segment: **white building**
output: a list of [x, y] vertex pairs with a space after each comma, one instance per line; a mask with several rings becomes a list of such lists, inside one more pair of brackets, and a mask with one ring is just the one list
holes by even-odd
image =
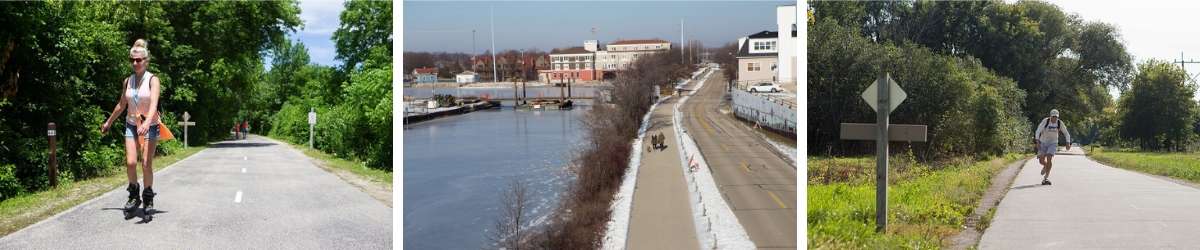
[[778, 74], [778, 81], [782, 83], [793, 83], [797, 81], [797, 67], [798, 63], [797, 38], [798, 31], [797, 22], [797, 9], [795, 5], [777, 6], [778, 49], [777, 60], [779, 65]]
[[472, 83], [476, 82], [480, 79], [479, 78], [478, 74], [472, 71], [465, 71], [456, 75], [456, 82], [461, 84], [462, 83]]
[[736, 56], [738, 65], [737, 74], [737, 82], [740, 89], [745, 84], [750, 84], [764, 82], [777, 82], [779, 74], [778, 59], [778, 32], [767, 31], [766, 30], [738, 39], [738, 49]]
[[620, 40], [602, 47], [596, 40], [588, 40], [584, 42], [584, 46], [565, 49], [554, 51], [550, 56], [551, 65], [549, 70], [543, 70], [539, 72], [543, 80], [552, 81], [558, 81], [571, 79], [589, 81], [615, 77], [616, 71], [622, 70], [636, 59], [649, 54], [668, 51], [672, 45], [668, 42], [657, 38], [647, 40]]

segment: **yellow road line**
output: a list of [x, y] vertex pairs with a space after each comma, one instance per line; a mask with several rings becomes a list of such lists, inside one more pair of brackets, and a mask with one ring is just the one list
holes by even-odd
[[781, 208], [786, 209], [787, 207], [778, 196], [777, 196], [772, 192], [768, 190], [769, 191], [767, 191], [770, 196], [780, 207]]

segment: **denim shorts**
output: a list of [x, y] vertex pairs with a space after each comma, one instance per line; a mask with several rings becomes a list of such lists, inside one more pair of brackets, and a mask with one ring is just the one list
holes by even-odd
[[[147, 139], [157, 140], [160, 132], [159, 129], [160, 125], [156, 124], [150, 126], [147, 133]], [[136, 134], [137, 126], [131, 123], [126, 122], [125, 126], [124, 135], [127, 138], [133, 138]]]

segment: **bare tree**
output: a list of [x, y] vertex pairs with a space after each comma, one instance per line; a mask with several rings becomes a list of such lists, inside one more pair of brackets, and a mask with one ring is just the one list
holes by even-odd
[[488, 237], [493, 243], [493, 245], [501, 249], [516, 250], [522, 249], [522, 239], [524, 235], [521, 226], [525, 219], [528, 200], [529, 200], [526, 183], [514, 177], [510, 182], [508, 191], [503, 194], [500, 200], [501, 204], [501, 216], [496, 219], [493, 230], [489, 233]]

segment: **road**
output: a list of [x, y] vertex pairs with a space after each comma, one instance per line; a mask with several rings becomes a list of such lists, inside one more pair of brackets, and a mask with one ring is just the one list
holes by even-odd
[[[688, 189], [673, 128], [672, 114], [679, 97], [666, 99], [653, 110], [642, 149], [642, 156], [634, 192], [628, 232], [627, 249], [698, 249], [699, 245], [692, 211], [690, 206]], [[650, 144], [650, 135], [656, 135], [660, 132], [664, 135], [667, 146], [664, 150], [645, 151]]]
[[157, 173], [155, 177], [156, 209], [161, 211], [148, 220], [143, 216], [126, 219], [121, 209], [127, 196], [124, 186], [0, 239], [0, 249], [234, 249], [257, 248], [288, 249], [392, 249], [392, 212], [389, 206], [314, 165], [308, 157], [284, 144], [252, 135], [248, 140], [219, 142]]
[[1050, 177], [1053, 185], [1041, 186], [1040, 165], [1035, 159], [1026, 162], [998, 207], [989, 228], [985, 232], [979, 244], [979, 249], [1073, 249], [1090, 248], [1131, 249], [1193, 249], [1200, 245], [1200, 237], [1196, 237], [1200, 221], [1200, 190], [1159, 177], [1107, 166], [1086, 158], [1078, 148], [1070, 152], [1061, 152], [1054, 159], [1055, 164]]
[[796, 171], [795, 166], [787, 157], [775, 152], [771, 145], [749, 125], [737, 120], [731, 112], [722, 112], [719, 107], [724, 97], [725, 79], [719, 72], [713, 74], [704, 85], [681, 109], [685, 126], [696, 142], [709, 166], [715, 180], [725, 199], [753, 242], [761, 249], [797, 249]]

